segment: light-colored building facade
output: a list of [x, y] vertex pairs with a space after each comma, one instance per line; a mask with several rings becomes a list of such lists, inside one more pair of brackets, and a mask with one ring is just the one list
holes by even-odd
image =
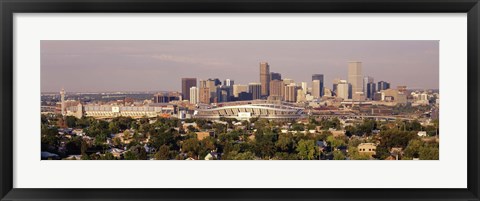
[[196, 104], [199, 103], [199, 88], [195, 87], [191, 87], [190, 90], [189, 94], [190, 98], [190, 101], [188, 101], [192, 104]]
[[360, 143], [357, 148], [359, 153], [364, 154], [371, 155], [375, 155], [376, 153], [376, 145], [373, 143]]
[[340, 80], [337, 85], [337, 97], [342, 98], [342, 99], [347, 100], [349, 96], [349, 85], [347, 81], [345, 80]]
[[357, 61], [350, 61], [352, 62], [348, 62], [348, 81], [351, 85], [352, 89], [352, 95], [356, 93], [357, 92], [363, 92], [363, 82], [362, 77], [363, 79], [362, 72], [362, 63]]
[[303, 91], [305, 95], [308, 93], [308, 83], [306, 82], [301, 82], [302, 91]]
[[242, 92], [248, 92], [248, 85], [240, 85], [237, 84], [233, 85], [233, 96], [235, 97], [239, 97], [239, 94]]
[[321, 87], [320, 80], [313, 80], [312, 83], [312, 96], [316, 98], [320, 98], [321, 96]]
[[291, 84], [284, 87], [284, 101], [291, 102], [296, 102], [297, 94], [297, 87], [294, 82]]

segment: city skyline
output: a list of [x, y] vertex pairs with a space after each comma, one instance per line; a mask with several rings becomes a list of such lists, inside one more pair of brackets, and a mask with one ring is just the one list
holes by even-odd
[[362, 75], [375, 78], [375, 82], [388, 81], [393, 87], [404, 85], [412, 89], [438, 89], [439, 82], [438, 53], [438, 41], [41, 41], [41, 92], [53, 92], [63, 88], [73, 92], [139, 91], [182, 91], [181, 78], [194, 78], [198, 81], [210, 78], [229, 79], [234, 80], [236, 84], [246, 85], [253, 82], [260, 82], [258, 65], [262, 62], [268, 62], [270, 72], [280, 73], [282, 77], [292, 79], [298, 83], [307, 81], [311, 87], [310, 81], [312, 74], [323, 74], [325, 78], [325, 87], [332, 89], [333, 79], [348, 80], [348, 61], [362, 61]]

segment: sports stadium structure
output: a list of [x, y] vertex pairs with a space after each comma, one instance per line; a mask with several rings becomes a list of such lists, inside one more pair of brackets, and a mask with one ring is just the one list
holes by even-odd
[[262, 118], [276, 120], [290, 120], [297, 119], [303, 117], [304, 112], [304, 108], [297, 107], [290, 104], [284, 102], [274, 101], [275, 102], [267, 101], [261, 101], [258, 100], [254, 101], [245, 101], [229, 102], [222, 105], [218, 107], [211, 108], [197, 109], [194, 113], [193, 118], [211, 119], [230, 118], [234, 118], [238, 120], [248, 120], [251, 118]]

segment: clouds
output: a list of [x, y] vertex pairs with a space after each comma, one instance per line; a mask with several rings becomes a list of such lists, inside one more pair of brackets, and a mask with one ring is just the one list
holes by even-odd
[[438, 88], [439, 83], [438, 54], [438, 41], [188, 41], [41, 41], [41, 85], [42, 91], [56, 91], [63, 86], [70, 91], [135, 91], [158, 90], [180, 90], [181, 77], [195, 77], [199, 79], [218, 78], [222, 80], [227, 78], [234, 79], [236, 83], [259, 82], [259, 61], [269, 61], [271, 71], [281, 73], [283, 77], [293, 79], [298, 82], [305, 81], [310, 82], [311, 74], [320, 73], [325, 74], [326, 86], [331, 88], [331, 81], [335, 78], [347, 79], [347, 62], [351, 60], [363, 61], [363, 74], [373, 76], [376, 81], [384, 80], [389, 81], [395, 86], [403, 84], [426, 88]]

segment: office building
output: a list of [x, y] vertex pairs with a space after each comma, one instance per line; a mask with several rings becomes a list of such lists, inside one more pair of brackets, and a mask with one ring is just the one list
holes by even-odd
[[363, 92], [363, 82], [362, 77], [363, 79], [362, 72], [362, 64], [361, 62], [351, 61], [353, 62], [348, 62], [348, 83], [350, 83], [352, 88], [352, 93], [350, 94], [355, 94], [358, 92]]
[[293, 79], [285, 78], [284, 80], [283, 78], [284, 85], [289, 85], [293, 83], [295, 83]]
[[270, 75], [270, 81], [275, 80], [282, 80], [281, 75], [280, 73], [271, 72]]
[[[182, 94], [181, 94], [178, 92], [159, 92], [161, 93], [154, 94], [154, 103], [168, 103], [171, 101], [176, 101], [181, 100]], [[190, 96], [190, 91], [188, 93]]]
[[374, 81], [373, 77], [367, 76], [366, 75], [363, 79], [363, 90], [361, 90], [365, 93], [363, 94], [367, 94], [367, 84], [369, 83], [373, 83]]
[[308, 92], [308, 83], [306, 82], [301, 82], [301, 84], [302, 92], [306, 95]]
[[284, 100], [288, 102], [296, 102], [297, 94], [297, 87], [293, 82], [292, 84], [285, 86], [284, 87], [285, 90], [284, 95]]
[[191, 104], [195, 104], [199, 103], [199, 88], [195, 87], [191, 87], [190, 90], [190, 98], [189, 100]]
[[380, 81], [378, 82], [377, 91], [380, 91], [385, 90], [390, 88], [390, 83], [384, 81]]
[[223, 86], [224, 85], [227, 86], [233, 86], [234, 84], [234, 80], [229, 79], [225, 79], [224, 82]]
[[282, 80], [271, 80], [270, 83], [270, 96], [278, 96], [283, 97], [284, 84]]
[[345, 100], [349, 99], [349, 83], [345, 80], [340, 80], [337, 85], [337, 97], [341, 98]]
[[306, 99], [306, 95], [303, 90], [302, 88], [298, 88], [297, 90], [297, 94], [296, 101], [298, 103], [304, 102]]
[[374, 100], [374, 96], [376, 92], [376, 84], [373, 82], [369, 83], [367, 85], [366, 95], [366, 98], [370, 100]]
[[217, 86], [216, 101], [217, 102], [226, 102], [231, 101], [231, 93], [230, 95], [231, 87], [229, 86]]
[[[324, 94], [324, 75], [322, 74], [313, 74], [312, 77], [312, 81], [317, 80], [319, 80], [319, 84], [320, 86], [319, 85], [320, 92], [318, 98], [322, 97]], [[312, 89], [313, 91], [313, 87], [312, 85]]]
[[208, 80], [201, 80], [199, 83], [199, 102], [205, 104], [210, 104], [211, 102], [211, 95], [210, 91], [209, 84]]
[[197, 79], [195, 78], [182, 78], [182, 100], [190, 100], [190, 88], [192, 87], [196, 87], [197, 85]]
[[236, 98], [238, 101], [242, 101], [253, 100], [253, 96], [252, 93], [245, 92], [241, 92], [237, 95], [239, 96]]
[[[261, 62], [260, 65], [260, 74], [261, 92], [261, 97], [267, 97], [269, 94], [270, 73], [269, 68], [269, 64], [266, 62]], [[255, 100], [255, 94], [253, 94], [254, 98]]]
[[260, 83], [249, 83], [249, 93], [253, 94], [252, 95], [252, 99], [254, 100], [257, 99], [261, 99], [261, 94], [262, 84]]
[[248, 86], [246, 85], [239, 85], [235, 84], [234, 86], [233, 84], [233, 95], [234, 97], [238, 97], [239, 93], [244, 92], [248, 92]]
[[311, 93], [313, 97], [319, 99], [317, 98], [321, 98], [321, 90], [320, 86], [321, 88], [320, 80], [313, 80], [312, 83], [312, 93]]
[[340, 81], [340, 79], [339, 78], [335, 78], [334, 80], [333, 78], [333, 83], [332, 90], [333, 94], [336, 94], [337, 92], [337, 86]]

